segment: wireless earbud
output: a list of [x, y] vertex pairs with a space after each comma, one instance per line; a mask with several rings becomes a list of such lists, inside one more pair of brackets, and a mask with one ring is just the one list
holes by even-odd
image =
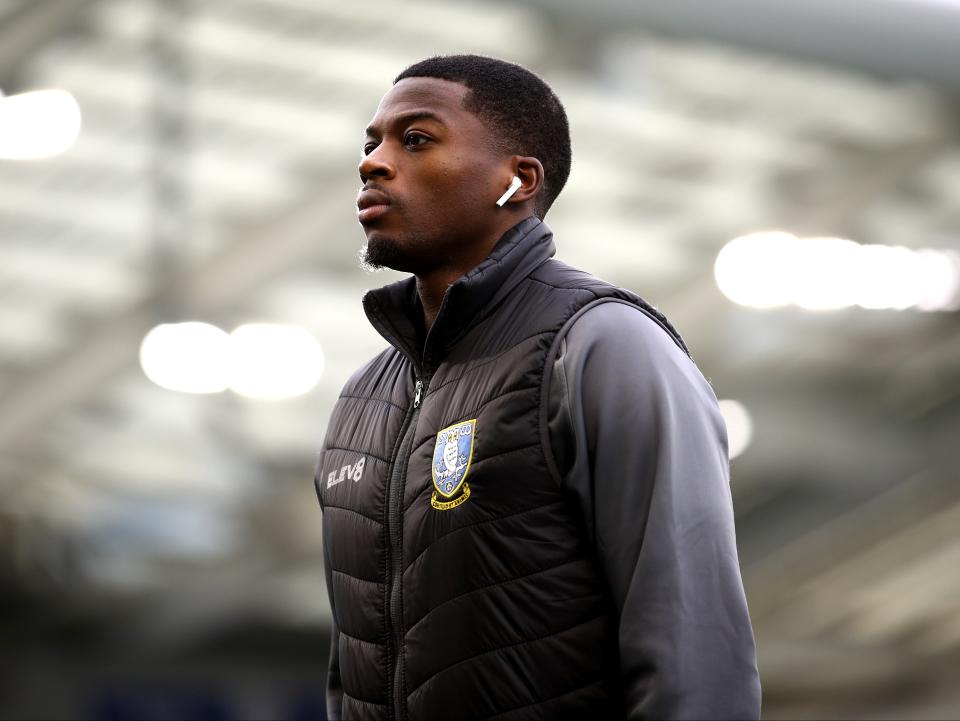
[[514, 175], [512, 179], [509, 187], [506, 191], [496, 202], [497, 207], [502, 207], [519, 188], [521, 187], [522, 183], [518, 176]]

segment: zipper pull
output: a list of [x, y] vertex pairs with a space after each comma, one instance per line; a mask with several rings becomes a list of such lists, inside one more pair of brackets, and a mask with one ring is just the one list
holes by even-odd
[[421, 401], [423, 386], [421, 379], [417, 379], [415, 386], [415, 394], [413, 406], [415, 409], [419, 407]]

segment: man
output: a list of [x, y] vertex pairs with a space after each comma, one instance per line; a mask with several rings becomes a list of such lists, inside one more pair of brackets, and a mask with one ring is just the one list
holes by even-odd
[[740, 578], [729, 489], [725, 431], [712, 390], [691, 361], [682, 340], [666, 319], [638, 297], [555, 261], [552, 234], [542, 219], [565, 183], [570, 169], [570, 136], [563, 106], [544, 82], [519, 66], [475, 55], [425, 59], [402, 72], [380, 103], [363, 141], [358, 217], [367, 237], [366, 262], [414, 274], [363, 297], [368, 319], [391, 345], [349, 379], [334, 409], [318, 464], [316, 486], [323, 510], [324, 558], [334, 625], [328, 683], [330, 718], [412, 719], [643, 718], [758, 718], [760, 697], [754, 643]]

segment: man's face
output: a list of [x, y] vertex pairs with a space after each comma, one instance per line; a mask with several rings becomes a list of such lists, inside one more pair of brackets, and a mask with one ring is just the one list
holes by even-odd
[[375, 267], [384, 266], [420, 275], [445, 266], [455, 267], [472, 248], [496, 232], [496, 201], [511, 178], [506, 154], [497, 151], [489, 130], [476, 116], [462, 106], [468, 89], [459, 83], [431, 78], [406, 78], [395, 84], [382, 100], [366, 132], [359, 172], [364, 185], [358, 198], [359, 218], [368, 240], [364, 261]]

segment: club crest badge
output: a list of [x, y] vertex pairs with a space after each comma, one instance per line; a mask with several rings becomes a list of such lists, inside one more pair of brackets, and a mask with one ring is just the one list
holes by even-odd
[[447, 510], [459, 506], [470, 497], [470, 489], [465, 480], [472, 460], [476, 419], [460, 422], [441, 430], [437, 435], [432, 464], [432, 476], [434, 488], [431, 498], [431, 506], [438, 510]]

